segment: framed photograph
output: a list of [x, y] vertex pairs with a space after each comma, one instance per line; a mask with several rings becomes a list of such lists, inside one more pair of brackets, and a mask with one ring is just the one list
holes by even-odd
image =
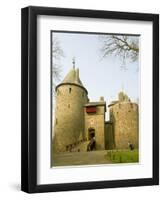
[[22, 9], [22, 83], [22, 102], [21, 179], [21, 189], [29, 193], [76, 190], [121, 187], [159, 185], [159, 14], [153, 14], [118, 12], [91, 10], [39, 7], [30, 6]]

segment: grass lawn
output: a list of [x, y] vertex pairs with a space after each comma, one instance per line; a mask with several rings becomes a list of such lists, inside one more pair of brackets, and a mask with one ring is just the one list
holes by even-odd
[[108, 151], [106, 155], [105, 156], [106, 158], [110, 160], [114, 163], [132, 163], [139, 162], [139, 154], [138, 150], [134, 149], [136, 150], [130, 151], [132, 150], [126, 150]]

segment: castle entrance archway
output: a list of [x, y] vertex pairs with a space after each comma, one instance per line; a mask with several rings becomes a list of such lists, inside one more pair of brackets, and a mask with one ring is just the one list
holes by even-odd
[[91, 127], [92, 128], [88, 128], [88, 140], [93, 139], [91, 138], [95, 137], [95, 129]]

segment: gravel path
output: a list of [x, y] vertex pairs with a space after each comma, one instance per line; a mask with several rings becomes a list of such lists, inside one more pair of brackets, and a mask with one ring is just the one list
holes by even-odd
[[108, 164], [112, 162], [105, 158], [107, 151], [93, 151], [91, 152], [71, 152], [59, 153], [54, 155], [53, 164], [53, 166], [66, 166], [81, 165], [85, 165]]

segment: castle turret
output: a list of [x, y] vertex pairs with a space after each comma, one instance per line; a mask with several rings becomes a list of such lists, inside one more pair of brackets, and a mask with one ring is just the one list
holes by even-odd
[[128, 148], [128, 144], [131, 143], [133, 144], [135, 148], [138, 148], [138, 136], [139, 126], [138, 121], [139, 123], [138, 114], [138, 104], [131, 101], [127, 95], [121, 92], [120, 94], [119, 92], [119, 101], [115, 101], [115, 104], [114, 102], [109, 105], [109, 109], [110, 121], [112, 124], [114, 140], [114, 144], [116, 149], [124, 149]]
[[87, 95], [87, 91], [83, 85], [79, 77], [79, 69], [75, 69], [75, 67], [73, 67], [64, 79], [60, 84], [56, 86], [56, 105], [55, 112], [54, 133], [54, 148], [55, 152], [62, 152], [66, 151], [67, 146], [70, 146], [78, 142], [79, 138], [84, 138], [84, 110], [83, 108], [85, 103], [87, 103], [88, 99]]

